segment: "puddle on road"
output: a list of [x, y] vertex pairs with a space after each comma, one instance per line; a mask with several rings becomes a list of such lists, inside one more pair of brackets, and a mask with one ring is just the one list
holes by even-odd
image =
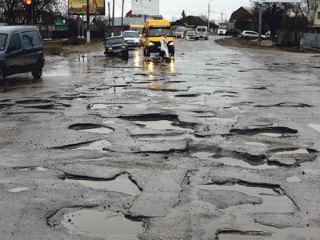
[[225, 158], [214, 158], [213, 161], [225, 164], [231, 166], [237, 166], [245, 168], [256, 169], [264, 170], [265, 169], [273, 169], [278, 168], [278, 166], [266, 164], [268, 163], [266, 161], [264, 164], [256, 165], [252, 165], [247, 162], [240, 159], [238, 159], [227, 157], [223, 157]]
[[213, 156], [216, 154], [213, 152], [197, 152], [190, 155], [199, 159], [212, 159], [213, 161]]
[[113, 128], [97, 124], [86, 123], [84, 124], [76, 124], [69, 126], [69, 129], [75, 130], [88, 132], [93, 133], [105, 134], [109, 134], [113, 132], [114, 130]]
[[304, 154], [309, 154], [310, 152], [306, 149], [295, 149], [297, 150], [287, 151], [276, 152], [275, 155], [289, 155]]
[[313, 129], [320, 133], [320, 125], [316, 124], [309, 124], [308, 126]]
[[116, 192], [124, 193], [130, 195], [137, 195], [141, 192], [140, 191], [136, 184], [132, 182], [129, 178], [127, 174], [123, 174], [119, 176], [112, 180], [95, 180], [67, 179], [64, 181], [72, 183], [77, 183], [83, 186], [94, 189], [100, 189], [109, 191]]
[[214, 162], [221, 163], [231, 166], [237, 166], [245, 168], [256, 169], [262, 169], [260, 170], [267, 169], [271, 169], [278, 168], [278, 166], [272, 165], [268, 165], [266, 161], [264, 164], [256, 165], [252, 165], [247, 162], [240, 159], [238, 159], [227, 157], [217, 158], [215, 157], [215, 153], [211, 152], [197, 152], [190, 155], [199, 159], [209, 160]]
[[[146, 128], [154, 130], [170, 130], [183, 131], [187, 131], [188, 129], [178, 126], [173, 125], [174, 123], [173, 121], [165, 120], [160, 120], [158, 121], [134, 121], [137, 125], [141, 125]], [[190, 132], [192, 131], [190, 130], [189, 130]]]
[[17, 193], [22, 192], [29, 190], [29, 188], [27, 187], [22, 187], [18, 188], [14, 188], [9, 190], [9, 192], [13, 193]]
[[90, 237], [96, 238], [107, 239], [107, 240], [114, 239], [121, 240], [123, 239], [138, 240], [138, 236], [143, 230], [142, 222], [132, 221], [126, 218], [123, 214], [106, 211], [100, 211], [92, 209], [82, 209], [65, 215], [64, 214], [61, 224], [65, 229], [69, 230], [71, 235], [74, 234], [78, 234]]
[[112, 144], [108, 141], [106, 140], [102, 140], [100, 141], [96, 141], [82, 146], [74, 149], [77, 150], [84, 150], [101, 151], [105, 151], [102, 149], [106, 148], [111, 147]]
[[23, 171], [38, 171], [42, 172], [50, 170], [48, 168], [40, 167], [27, 167], [25, 168], [21, 168], [18, 170]]
[[83, 130], [82, 131], [93, 133], [104, 134], [109, 134], [113, 132], [113, 129], [108, 128], [104, 127], [102, 128], [98, 128]]
[[260, 135], [265, 136], [273, 138], [278, 138], [284, 136], [282, 134], [272, 133], [259, 133], [261, 134], [257, 134]]
[[236, 191], [241, 192], [247, 194], [251, 196], [259, 197], [263, 199], [263, 203], [255, 205], [247, 204], [236, 206], [229, 207], [228, 211], [234, 212], [251, 213], [261, 212], [280, 213], [292, 213], [296, 211], [296, 208], [292, 201], [285, 195], [279, 194], [270, 188], [256, 187], [251, 187], [237, 184], [231, 185], [221, 185], [212, 184], [208, 185], [200, 185], [194, 186], [198, 189], [201, 189], [213, 191], [221, 190], [226, 191]]

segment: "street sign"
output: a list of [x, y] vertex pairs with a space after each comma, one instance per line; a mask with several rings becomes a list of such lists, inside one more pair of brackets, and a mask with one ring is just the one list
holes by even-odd
[[[68, 0], [68, 11], [69, 15], [86, 15], [87, 13], [87, 0]], [[89, 11], [90, 15], [105, 15], [105, 0], [90, 0], [89, 3]]]

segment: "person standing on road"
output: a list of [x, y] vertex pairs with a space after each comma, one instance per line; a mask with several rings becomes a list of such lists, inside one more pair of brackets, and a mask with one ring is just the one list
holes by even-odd
[[166, 60], [170, 57], [169, 54], [168, 43], [169, 45], [168, 37], [167, 33], [164, 33], [163, 36], [162, 36], [160, 41], [161, 45], [161, 56], [162, 56], [164, 60]]

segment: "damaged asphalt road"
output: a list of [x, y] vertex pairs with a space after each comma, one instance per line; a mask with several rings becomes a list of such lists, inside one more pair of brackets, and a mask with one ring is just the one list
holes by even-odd
[[320, 164], [319, 160], [320, 142], [320, 93], [319, 72], [320, 58], [312, 58], [309, 54], [281, 53], [262, 50], [227, 48], [215, 44], [213, 40], [194, 43], [178, 40], [176, 61], [164, 66], [153, 60], [144, 61], [141, 51], [134, 51], [127, 60], [105, 58], [101, 49], [82, 58], [74, 55], [66, 58], [48, 57], [43, 81], [33, 81], [27, 74], [10, 77], [0, 90], [0, 239], [5, 240], [62, 240], [66, 239], [81, 240], [95, 239], [120, 240], [146, 239], [243, 240], [320, 240]]

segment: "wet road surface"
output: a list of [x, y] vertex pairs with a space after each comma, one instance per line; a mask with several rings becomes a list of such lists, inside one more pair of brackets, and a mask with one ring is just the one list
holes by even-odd
[[48, 57], [42, 81], [33, 81], [30, 75], [23, 74], [9, 79], [0, 88], [0, 240], [53, 239], [113, 239], [218, 239], [222, 240], [263, 239], [272, 240], [320, 239], [320, 166], [319, 162], [320, 138], [320, 108], [319, 54], [302, 54], [221, 47], [212, 40], [193, 42], [177, 40], [177, 53], [175, 61], [165, 65], [154, 59], [145, 60], [140, 51], [132, 52], [128, 61], [104, 58], [102, 49], [88, 55], [73, 55], [69, 57]]

